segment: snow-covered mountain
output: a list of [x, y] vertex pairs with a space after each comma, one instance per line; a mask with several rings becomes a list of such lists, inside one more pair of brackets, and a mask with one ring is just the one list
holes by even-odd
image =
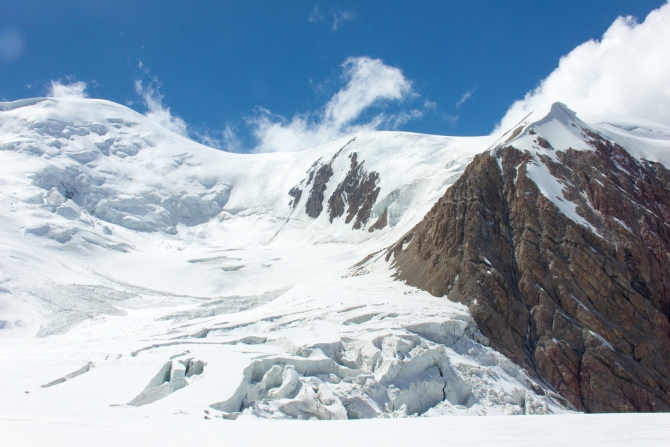
[[[635, 233], [638, 229], [632, 219], [614, 213], [609, 220], [585, 212], [596, 200], [578, 189], [565, 172], [551, 169], [558, 164], [574, 171], [560, 154], [594, 152], [593, 140], [622, 146], [631, 159], [669, 188], [662, 166], [670, 166], [670, 128], [627, 118], [596, 117], [583, 122], [561, 104], [534, 114], [496, 142], [494, 137], [457, 138], [394, 132], [365, 132], [301, 153], [235, 155], [205, 147], [166, 130], [128, 108], [102, 100], [40, 98], [0, 104], [0, 341], [4, 355], [0, 359], [0, 413], [8, 415], [95, 415], [102, 418], [164, 417], [233, 418], [243, 417], [343, 419], [414, 415], [489, 414], [543, 414], [582, 410], [560, 385], [519, 354], [523, 349], [483, 325], [475, 294], [466, 298], [451, 295], [448, 285], [458, 284], [450, 274], [434, 279], [429, 263], [441, 249], [459, 251], [459, 245], [418, 246], [412, 235], [455, 189], [450, 187], [485, 153], [504, 169], [520, 166], [502, 153], [516, 147], [529, 180], [571, 227], [610, 241], [612, 221]], [[423, 240], [435, 241], [435, 234], [450, 234], [458, 225], [452, 222], [429, 231]], [[479, 245], [483, 264], [504, 271], [504, 259], [491, 259]], [[608, 334], [593, 331], [597, 342], [623, 350]], [[516, 330], [513, 319], [507, 319], [502, 331]], [[481, 281], [466, 270], [454, 276]], [[465, 213], [461, 218], [482, 223], [479, 216]], [[647, 203], [651, 214], [668, 213]], [[544, 338], [563, 340], [562, 335], [547, 333]]]

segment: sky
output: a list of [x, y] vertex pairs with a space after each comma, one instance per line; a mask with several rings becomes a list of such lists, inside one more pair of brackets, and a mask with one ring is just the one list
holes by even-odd
[[304, 150], [360, 130], [386, 129], [446, 135], [485, 135], [510, 127], [529, 111], [558, 100], [582, 114], [614, 113], [634, 115], [670, 125], [670, 6], [665, 0], [514, 0], [422, 1], [382, 0], [326, 2], [294, 1], [63, 0], [55, 3], [45, 0], [0, 0], [0, 100], [8, 101], [37, 96], [85, 96], [105, 99], [130, 106], [174, 131], [214, 147], [239, 152], [262, 152]]

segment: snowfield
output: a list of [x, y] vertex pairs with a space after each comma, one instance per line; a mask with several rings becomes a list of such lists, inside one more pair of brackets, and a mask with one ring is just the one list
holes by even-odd
[[[499, 143], [493, 137], [457, 138], [393, 132], [360, 133], [306, 152], [244, 155], [219, 152], [174, 134], [128, 108], [104, 100], [39, 98], [0, 104], [0, 426], [4, 445], [56, 445], [183, 444], [222, 438], [231, 445], [266, 442], [281, 445], [350, 443], [492, 445], [664, 445], [670, 440], [668, 415], [583, 415], [572, 412], [564, 399], [490, 347], [464, 306], [394, 281], [384, 249], [415, 225], [458, 178], [473, 156]], [[639, 150], [635, 155], [669, 165], [670, 129], [644, 122], [597, 116], [590, 121], [600, 131]], [[355, 175], [373, 185], [375, 193], [361, 228], [328, 201]], [[532, 117], [535, 126], [567, 126], [570, 112], [557, 106], [556, 119]], [[560, 198], [561, 185], [554, 185], [535, 174], [568, 216], [571, 211]], [[343, 422], [268, 422], [263, 419], [375, 420]], [[313, 193], [322, 208], [315, 219], [307, 205]], [[529, 415], [515, 418], [448, 418], [448, 416]], [[331, 173], [318, 192], [319, 172]], [[381, 218], [388, 222], [381, 229], [371, 228]]]
[[584, 445], [596, 447], [627, 446], [665, 447], [670, 436], [667, 414], [620, 414], [598, 415], [590, 414], [515, 417], [459, 418], [429, 418], [383, 419], [344, 421], [227, 421], [220, 424], [177, 416], [168, 419], [158, 418], [109, 421], [91, 418], [80, 418], [74, 423], [66, 418], [43, 420], [0, 420], [0, 429], [3, 434], [3, 444], [30, 447], [43, 446], [46, 438], [52, 446], [93, 445], [104, 447], [122, 445], [135, 446], [145, 445], [154, 446], [222, 443], [229, 446], [267, 445], [280, 446], [301, 446], [382, 445], [396, 447], [411, 445], [432, 446], [454, 445], [459, 446], [516, 447], [570, 447]]

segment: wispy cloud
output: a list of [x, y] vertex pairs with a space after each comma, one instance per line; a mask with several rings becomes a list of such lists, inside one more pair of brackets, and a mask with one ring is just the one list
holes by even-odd
[[670, 4], [667, 3], [649, 14], [643, 23], [638, 23], [633, 17], [618, 17], [599, 40], [591, 40], [580, 45], [559, 60], [558, 67], [534, 89], [510, 107], [495, 132], [507, 130], [530, 112], [548, 106], [557, 101], [563, 102], [581, 115], [614, 114], [636, 116], [670, 126], [670, 58], [667, 53], [670, 40]]
[[354, 11], [335, 9], [328, 12], [326, 17], [322, 14], [318, 6], [316, 6], [308, 18], [309, 22], [322, 22], [330, 23], [330, 29], [334, 32], [338, 30], [344, 23], [352, 21], [356, 19], [357, 15]]
[[135, 80], [135, 91], [142, 99], [147, 110], [145, 114], [149, 119], [162, 126], [184, 137], [188, 137], [187, 125], [183, 119], [171, 113], [170, 108], [164, 106], [162, 101], [164, 97], [160, 92], [160, 88], [161, 84], [155, 76], [149, 83], [145, 84], [140, 80]]
[[196, 141], [208, 146], [211, 147], [229, 152], [245, 152], [243, 141], [238, 135], [237, 130], [232, 125], [228, 124], [223, 130], [218, 132], [213, 132], [210, 130], [200, 131], [191, 129], [190, 133]]
[[420, 109], [402, 110], [391, 113], [383, 111], [388, 104], [417, 98], [418, 94], [413, 90], [411, 82], [405, 77], [400, 69], [385, 64], [380, 60], [367, 57], [347, 58], [342, 65], [342, 78], [344, 85], [321, 109], [315, 112], [296, 115], [289, 120], [264, 108], [258, 108], [253, 116], [248, 117], [246, 121], [256, 142], [254, 152], [298, 151], [318, 146], [355, 132], [385, 128], [396, 128], [408, 122], [422, 117], [424, 113]]
[[324, 20], [323, 16], [320, 12], [318, 6], [315, 6], [314, 10], [313, 11], [310, 15], [308, 20], [310, 21], [308, 22], [316, 22]]
[[452, 125], [455, 125], [458, 120], [461, 117], [457, 115], [444, 114], [443, 117], [444, 119]]
[[476, 90], [476, 86], [471, 89], [464, 92], [462, 96], [460, 98], [456, 103], [456, 107], [458, 108], [459, 107], [468, 100], [472, 97]]
[[87, 97], [86, 91], [87, 85], [84, 81], [80, 81], [65, 83], [60, 80], [52, 80], [49, 88], [47, 94], [48, 97], [59, 98], [83, 98]]
[[352, 11], [343, 11], [337, 10], [332, 13], [332, 21], [331, 30], [336, 31], [342, 24], [346, 22], [353, 21], [356, 17], [356, 13]]
[[145, 74], [149, 74], [150, 72], [149, 68], [141, 61], [143, 60], [139, 60], [138, 64], [138, 68]]
[[[367, 57], [350, 57], [341, 66], [340, 87], [321, 108], [315, 111], [297, 114], [290, 119], [278, 115], [263, 107], [257, 107], [251, 115], [244, 118], [241, 131], [234, 125], [229, 124], [221, 131], [204, 130], [186, 124], [182, 118], [172, 114], [169, 107], [165, 106], [160, 91], [161, 84], [155, 76], [147, 82], [139, 79], [135, 81], [135, 89], [146, 108], [145, 116], [166, 128], [211, 147], [231, 152], [274, 152], [307, 150], [356, 132], [383, 129], [396, 129], [413, 120], [421, 119], [426, 111], [436, 109], [436, 104], [426, 99], [417, 107], [397, 107], [404, 102], [408, 106], [421, 97], [413, 89], [411, 81], [407, 79], [399, 68], [386, 65], [381, 60]], [[150, 73], [147, 67], [140, 63], [139, 67], [145, 75]]]

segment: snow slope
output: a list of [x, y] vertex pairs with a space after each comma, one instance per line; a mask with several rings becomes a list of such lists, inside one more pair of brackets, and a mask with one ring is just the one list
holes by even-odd
[[[107, 424], [125, 424], [143, 417], [163, 421], [240, 419], [339, 419], [410, 416], [569, 413], [565, 401], [486, 344], [465, 307], [394, 281], [381, 252], [420, 220], [475, 155], [498, 143], [492, 137], [456, 138], [393, 132], [360, 133], [305, 152], [245, 155], [220, 152], [174, 134], [124, 106], [101, 100], [40, 98], [0, 104], [0, 395], [0, 419], [50, 420], [65, 415], [67, 422], [94, 418]], [[351, 176], [354, 158], [375, 182], [369, 218], [360, 229], [329, 211], [329, 200]], [[652, 128], [653, 138], [626, 129], [620, 124], [597, 124], [615, 137], [646, 142], [665, 158], [667, 129]], [[317, 180], [318, 168], [328, 165], [332, 171], [323, 188], [323, 211], [314, 219], [305, 203]], [[371, 225], [385, 214], [388, 225], [372, 231]], [[297, 204], [289, 191], [298, 186], [303, 193]], [[346, 202], [361, 190], [342, 195]]]

